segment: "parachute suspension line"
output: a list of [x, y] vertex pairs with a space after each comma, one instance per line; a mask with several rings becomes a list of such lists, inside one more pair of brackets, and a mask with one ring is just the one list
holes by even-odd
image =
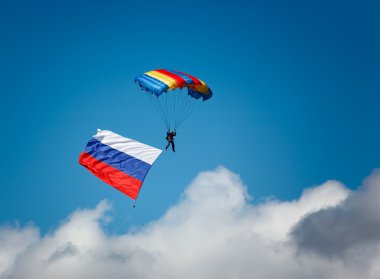
[[178, 104], [178, 113], [176, 119], [175, 127], [178, 128], [180, 120], [181, 120], [184, 110], [184, 102], [186, 94], [183, 93], [185, 92], [181, 92], [181, 94], [179, 95], [181, 95], [179, 100], [180, 100]]
[[160, 110], [161, 111], [163, 116], [164, 116], [166, 128], [169, 129], [169, 120], [166, 113], [166, 107], [164, 103], [164, 98], [165, 100], [166, 95], [161, 95], [164, 94], [166, 93], [163, 93], [159, 96], [157, 98], [157, 102], [159, 106]]
[[171, 106], [169, 91], [167, 91], [165, 96], [165, 103], [166, 103], [165, 107], [167, 112], [166, 113], [168, 121], [168, 130], [170, 130], [172, 125], [171, 123], [170, 108], [170, 104]]
[[181, 95], [183, 95], [181, 91], [177, 90], [176, 95], [177, 93], [176, 100], [176, 105], [175, 120], [174, 127], [177, 128], [177, 124], [180, 114], [181, 105], [182, 97]]
[[167, 126], [167, 122], [165, 118], [165, 116], [163, 112], [159, 107], [159, 103], [158, 98], [155, 94], [151, 93], [149, 93], [147, 97], [150, 101], [155, 110], [157, 111], [160, 117], [166, 126]]
[[177, 96], [175, 91], [172, 91], [171, 94], [172, 94], [171, 97], [171, 122], [173, 130], [174, 130], [175, 126], [175, 114], [176, 100], [176, 96]]
[[193, 102], [197, 101], [193, 98], [187, 93], [188, 94], [184, 94], [183, 99], [183, 106], [180, 119], [179, 118], [178, 125], [180, 125], [182, 123], [184, 118], [189, 110], [192, 103]]
[[[167, 120], [167, 130], [170, 130], [171, 122], [170, 116], [168, 112], [169, 112], [168, 107], [168, 99], [169, 97], [168, 92], [165, 92], [163, 96], [164, 97], [161, 101], [161, 103], [163, 110], [166, 113], [164, 113]], [[169, 103], [170, 105], [170, 102]]]
[[174, 99], [173, 92], [170, 92], [170, 97], [168, 94], [169, 106], [170, 122], [170, 128], [172, 131], [173, 127], [173, 118], [174, 120], [173, 112], [174, 102], [173, 97]]
[[[170, 130], [170, 125], [171, 127], [170, 118], [169, 111], [170, 111], [168, 107], [168, 92], [170, 91], [167, 91], [163, 94], [165, 94], [165, 100], [166, 104], [165, 109], [166, 107], [166, 113], [168, 120], [168, 130]], [[170, 101], [169, 104], [170, 106]]]
[[177, 126], [178, 118], [179, 118], [181, 110], [179, 109], [181, 109], [180, 104], [181, 106], [182, 97], [183, 93], [182, 95], [182, 89], [178, 89], [180, 90], [177, 90], [176, 94], [176, 98], [175, 103], [176, 104], [175, 117], [174, 127], [176, 130]]
[[188, 117], [194, 111], [199, 107], [200, 103], [203, 103], [202, 99], [196, 99], [189, 95], [188, 92], [181, 91], [187, 89], [181, 89], [177, 88], [179, 89], [167, 91], [158, 96], [153, 93], [148, 96], [154, 108], [158, 113], [160, 117], [164, 123], [168, 131], [172, 131], [178, 128]]
[[180, 121], [182, 117], [183, 113], [185, 109], [186, 100], [188, 95], [183, 92], [180, 97], [179, 111], [178, 116], [176, 120], [176, 127], [178, 127], [180, 123]]
[[174, 122], [173, 124], [175, 129], [176, 127], [176, 122], [178, 114], [178, 107], [179, 103], [178, 102], [179, 92], [180, 94], [179, 90], [175, 90], [174, 92], [173, 90], [174, 98]]
[[176, 120], [176, 125], [175, 123], [176, 128], [178, 128], [185, 112], [186, 112], [187, 102], [186, 103], [187, 98], [187, 94], [180, 92], [182, 93], [180, 97], [179, 107], [178, 111], [179, 110]]
[[182, 124], [184, 120], [186, 120], [189, 115], [199, 107], [202, 102], [201, 100], [190, 100], [193, 98], [189, 96], [191, 95], [187, 95], [186, 110], [185, 108], [184, 113], [178, 123], [177, 126], [178, 127]]
[[156, 100], [160, 110], [161, 111], [163, 116], [164, 116], [166, 128], [167, 127], [168, 129], [169, 121], [165, 112], [165, 105], [163, 105], [162, 98], [161, 96], [157, 96]]
[[185, 98], [184, 96], [185, 105], [183, 111], [183, 112], [179, 121], [179, 125], [183, 122], [186, 117], [190, 114], [192, 110], [192, 105], [193, 107], [195, 102], [196, 104], [197, 100], [191, 97], [190, 95], [186, 94]]
[[159, 114], [164, 123], [166, 122], [165, 120], [165, 116], [162, 112], [159, 107], [159, 103], [156, 95], [152, 94], [151, 94], [149, 98], [151, 102], [153, 105], [153, 106]]
[[154, 99], [157, 104], [158, 108], [161, 113], [163, 117], [166, 128], [167, 129], [169, 129], [169, 122], [170, 124], [168, 117], [166, 113], [166, 107], [164, 101], [166, 95], [161, 95], [166, 93], [163, 93], [159, 96], [154, 95], [155, 97]]
[[176, 91], [173, 91], [174, 102], [173, 107], [173, 126], [175, 130], [176, 128], [177, 113], [178, 109], [178, 99], [180, 98], [178, 98], [180, 94], [179, 95], [180, 91], [178, 90], [174, 90]]
[[179, 90], [176, 90], [174, 100], [175, 104], [174, 115], [175, 113], [174, 120], [174, 129], [176, 129], [176, 123], [178, 118], [179, 110], [178, 112], [179, 104], [180, 96], [178, 95], [181, 95]]
[[173, 90], [171, 93], [170, 99], [171, 103], [170, 105], [171, 123], [173, 130], [176, 129], [176, 123], [178, 115], [178, 105], [179, 105], [178, 101], [180, 97], [180, 93], [179, 90]]
[[172, 128], [172, 108], [173, 104], [172, 99], [173, 95], [172, 97], [171, 92], [168, 91], [166, 94], [167, 94], [167, 104], [168, 112], [169, 126], [169, 130], [173, 129]]

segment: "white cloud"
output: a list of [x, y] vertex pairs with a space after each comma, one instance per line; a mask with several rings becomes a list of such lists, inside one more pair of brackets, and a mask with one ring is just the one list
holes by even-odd
[[364, 255], [368, 255], [364, 259], [363, 263], [367, 264], [369, 259], [369, 254], [378, 254], [380, 250], [380, 183], [380, 171], [376, 170], [369, 178], [365, 180], [364, 185], [344, 201], [340, 205], [315, 212], [303, 219], [300, 223], [296, 225], [292, 233], [299, 249], [303, 252], [309, 252], [332, 258], [343, 258], [347, 261], [353, 259], [362, 261]]
[[[319, 186], [306, 190], [298, 200], [284, 202], [272, 199], [256, 205], [250, 203], [246, 188], [238, 176], [222, 166], [213, 171], [201, 173], [187, 188], [178, 203], [170, 208], [164, 216], [136, 231], [116, 236], [107, 236], [102, 228], [103, 222], [108, 222], [107, 213], [111, 206], [104, 200], [94, 209], [77, 210], [51, 234], [40, 236], [37, 228], [29, 227], [25, 228], [11, 227], [0, 229], [0, 279], [89, 278], [93, 279], [102, 278], [153, 278], [157, 279], [166, 278], [199, 278], [280, 278], [284, 279], [311, 278], [380, 278], [379, 262], [379, 249], [372, 249], [370, 254], [359, 250], [362, 256], [371, 256], [371, 266], [364, 270], [338, 257], [334, 258], [327, 257], [310, 249], [305, 253], [297, 234], [307, 220], [316, 214], [344, 206], [357, 192], [352, 193], [339, 182], [329, 181]], [[375, 196], [379, 192], [373, 191], [371, 195], [363, 196], [363, 207], [367, 198], [377, 205]], [[324, 223], [319, 230], [327, 232], [332, 229]], [[370, 179], [372, 185], [380, 183], [374, 175]], [[373, 244], [378, 243], [378, 238], [370, 238]]]
[[4, 277], [6, 278], [8, 273], [14, 266], [18, 257], [26, 251], [32, 244], [36, 243], [39, 239], [39, 231], [32, 227], [28, 227], [21, 229], [16, 226], [15, 228], [9, 227], [0, 227], [0, 278]]

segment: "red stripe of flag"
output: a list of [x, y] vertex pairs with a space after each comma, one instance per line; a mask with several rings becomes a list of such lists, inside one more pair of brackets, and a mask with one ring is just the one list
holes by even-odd
[[93, 174], [106, 183], [110, 185], [133, 199], [137, 200], [136, 199], [142, 184], [142, 182], [122, 172], [117, 169], [102, 162], [96, 159], [90, 155], [85, 152], [81, 152], [79, 159], [79, 163], [85, 167]]

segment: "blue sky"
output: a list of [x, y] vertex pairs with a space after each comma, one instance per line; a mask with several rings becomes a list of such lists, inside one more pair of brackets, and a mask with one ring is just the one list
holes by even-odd
[[[239, 174], [248, 187], [249, 193], [257, 199], [273, 195], [281, 200], [298, 198], [303, 188], [319, 184], [329, 179], [339, 179], [354, 190], [372, 169], [380, 166], [379, 96], [380, 86], [380, 22], [378, 1], [271, 1], [239, 2], [188, 2], [70, 1], [55, 4], [50, 1], [24, 1], [0, 2], [0, 67], [1, 99], [0, 106], [2, 159], [0, 165], [0, 225], [18, 220], [23, 224], [32, 221], [46, 232], [76, 208], [92, 207], [105, 198], [113, 203], [115, 214], [111, 230], [118, 231], [141, 225], [162, 215], [165, 210], [179, 199], [183, 190], [199, 172], [223, 165]], [[78, 156], [97, 128], [106, 129], [160, 148], [165, 146], [165, 128], [152, 106], [133, 82], [135, 75], [156, 68], [175, 68], [195, 75], [208, 83], [215, 96], [203, 105], [181, 126], [176, 139], [178, 153], [167, 153], [160, 157], [149, 174], [140, 193], [137, 209], [132, 209], [132, 201], [94, 177], [78, 164]]]

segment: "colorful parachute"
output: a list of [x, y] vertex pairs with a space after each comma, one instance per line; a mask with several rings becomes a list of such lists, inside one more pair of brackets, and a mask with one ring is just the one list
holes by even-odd
[[84, 152], [80, 153], [79, 163], [85, 167], [96, 176], [108, 184], [135, 200], [136, 200], [143, 182], [153, 163], [161, 153], [163, 151], [128, 138], [123, 137], [110, 131], [99, 129], [97, 133], [88, 143]]
[[[212, 91], [203, 81], [191, 75], [179, 71], [166, 69], [158, 69], [139, 75], [135, 78], [135, 82], [139, 85], [141, 89], [150, 94], [147, 94], [163, 120], [168, 130], [172, 130], [177, 129], [182, 122], [187, 118], [201, 102], [199, 100], [206, 101], [212, 97]], [[187, 89], [187, 92], [182, 91], [183, 87]]]

